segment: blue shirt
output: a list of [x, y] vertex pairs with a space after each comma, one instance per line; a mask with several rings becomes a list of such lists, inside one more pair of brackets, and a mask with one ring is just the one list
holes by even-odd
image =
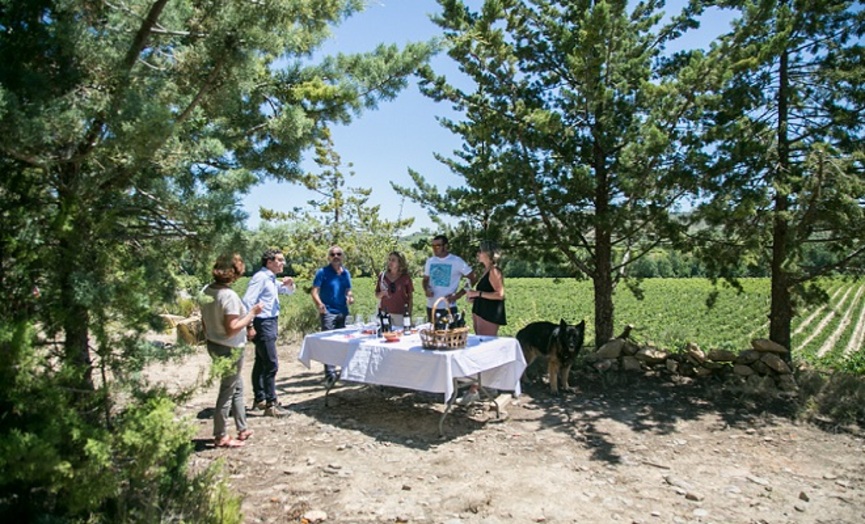
[[337, 274], [336, 270], [330, 264], [319, 269], [316, 273], [313, 283], [313, 287], [319, 288], [319, 298], [325, 306], [328, 313], [347, 315], [349, 311], [348, 307], [346, 294], [351, 288], [351, 279], [349, 271], [344, 266], [341, 274]]
[[277, 284], [277, 280], [275, 274], [263, 265], [253, 276], [250, 280], [243, 298], [244, 303], [248, 309], [260, 302], [264, 305], [262, 312], [255, 316], [258, 318], [270, 318], [279, 316], [280, 305], [278, 298], [278, 294], [291, 294], [292, 290], [281, 283]]

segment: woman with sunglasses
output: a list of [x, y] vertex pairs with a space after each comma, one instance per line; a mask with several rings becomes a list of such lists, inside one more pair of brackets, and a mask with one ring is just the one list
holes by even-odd
[[404, 326], [404, 315], [408, 315], [410, 320], [413, 306], [413, 297], [414, 289], [412, 280], [408, 270], [405, 257], [397, 251], [393, 251], [388, 254], [387, 269], [379, 274], [375, 289], [375, 295], [379, 302], [379, 307], [388, 312], [391, 316], [393, 326], [400, 327]]

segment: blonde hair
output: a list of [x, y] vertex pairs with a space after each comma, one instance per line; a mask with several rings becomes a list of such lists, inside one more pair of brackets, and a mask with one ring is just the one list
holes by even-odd
[[408, 274], [408, 268], [406, 258], [400, 252], [396, 251], [391, 251], [388, 255], [388, 259], [391, 256], [395, 256], [398, 261], [398, 268], [400, 274]]
[[487, 254], [491, 261], [493, 266], [497, 266], [501, 258], [501, 253], [498, 245], [496, 242], [489, 240], [485, 240], [480, 242], [478, 250]]

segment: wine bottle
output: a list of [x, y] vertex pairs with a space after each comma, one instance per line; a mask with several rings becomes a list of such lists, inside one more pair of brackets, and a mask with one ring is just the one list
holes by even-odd
[[404, 309], [403, 322], [403, 330], [405, 334], [409, 333], [411, 329], [411, 313], [407, 304], [406, 304]]
[[382, 308], [383, 312], [382, 321], [382, 331], [383, 333], [392, 331], [391, 317], [386, 308]]

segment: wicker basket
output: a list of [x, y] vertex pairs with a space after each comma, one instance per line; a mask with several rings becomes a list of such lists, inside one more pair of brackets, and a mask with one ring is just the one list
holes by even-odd
[[[441, 330], [429, 329], [421, 329], [419, 332], [423, 348], [437, 350], [452, 350], [462, 348], [466, 346], [469, 330], [468, 326], [459, 328]], [[433, 304], [432, 311], [435, 312], [440, 301], [446, 299], [442, 296]], [[448, 323], [453, 322], [453, 317], [448, 308]]]

